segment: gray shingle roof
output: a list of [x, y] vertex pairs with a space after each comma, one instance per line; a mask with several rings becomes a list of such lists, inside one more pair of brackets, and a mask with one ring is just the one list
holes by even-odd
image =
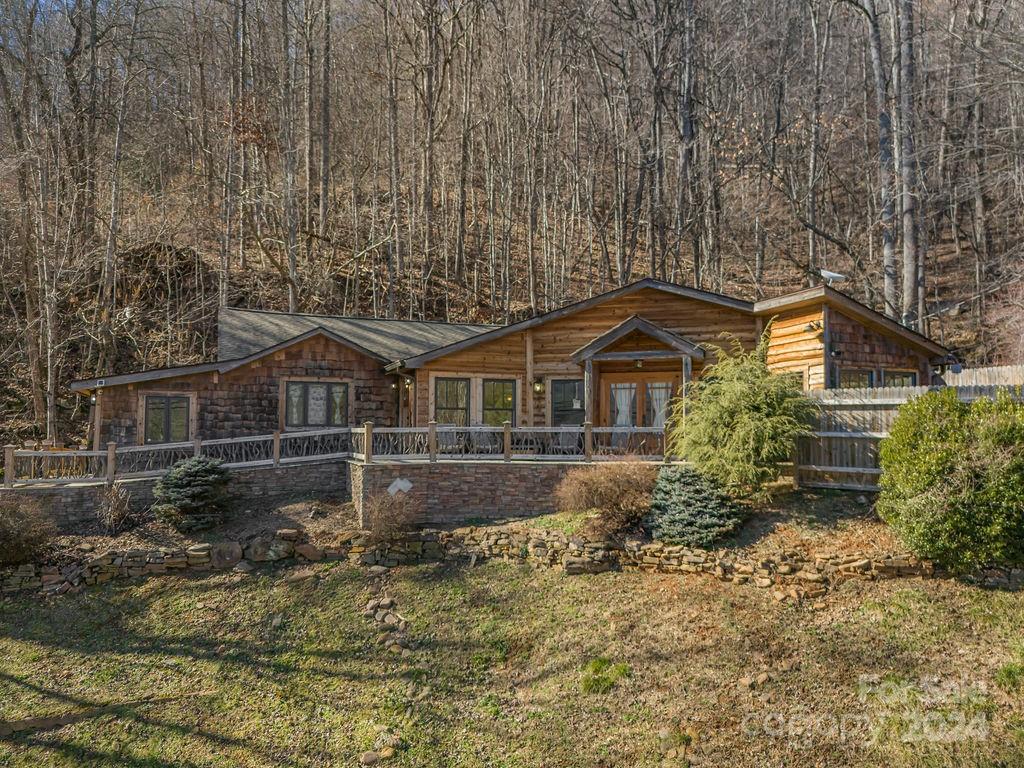
[[218, 329], [218, 360], [230, 360], [245, 357], [319, 327], [323, 328], [340, 337], [389, 361], [401, 359], [464, 340], [494, 328], [490, 325], [445, 323], [440, 322], [347, 317], [324, 315], [296, 314], [259, 310], [224, 308], [219, 312]]

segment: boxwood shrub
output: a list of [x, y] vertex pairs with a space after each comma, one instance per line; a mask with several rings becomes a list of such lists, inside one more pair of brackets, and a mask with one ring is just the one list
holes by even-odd
[[980, 399], [969, 404], [960, 401], [954, 388], [931, 392], [902, 406], [888, 438], [882, 441], [880, 450], [881, 490], [877, 506], [880, 516], [893, 527], [906, 546], [917, 555], [931, 559], [955, 573], [991, 564], [1017, 565], [1024, 562], [1024, 405], [1003, 393], [996, 400]]

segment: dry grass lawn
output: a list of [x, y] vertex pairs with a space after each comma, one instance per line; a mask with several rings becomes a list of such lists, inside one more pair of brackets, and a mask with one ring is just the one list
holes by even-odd
[[[1024, 594], [988, 591], [952, 581], [847, 583], [828, 596], [824, 610], [775, 603], [767, 592], [699, 577], [612, 573], [577, 578], [494, 561], [480, 565], [435, 564], [395, 569], [384, 582], [420, 647], [405, 660], [375, 645], [375, 629], [360, 611], [382, 582], [347, 564], [317, 565], [318, 580], [287, 581], [288, 570], [115, 584], [45, 603], [29, 597], [0, 603], [0, 722], [68, 715], [64, 725], [0, 736], [0, 766], [126, 766], [136, 768], [183, 766], [350, 766], [373, 744], [377, 725], [397, 729], [406, 744], [386, 765], [539, 767], [696, 765], [701, 766], [1024, 766]], [[811, 523], [797, 515], [757, 521], [762, 529], [744, 534], [753, 548], [795, 540], [826, 545], [837, 537], [881, 536], [852, 504], [850, 518]]]

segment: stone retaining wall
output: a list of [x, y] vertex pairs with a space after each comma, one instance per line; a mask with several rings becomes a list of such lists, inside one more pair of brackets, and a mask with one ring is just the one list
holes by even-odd
[[395, 462], [376, 460], [369, 465], [353, 461], [350, 467], [352, 499], [362, 522], [364, 502], [375, 495], [386, 493], [395, 480], [405, 480], [411, 485], [407, 492], [412, 501], [422, 512], [422, 523], [426, 526], [450, 525], [473, 520], [490, 520], [514, 517], [526, 517], [555, 512], [554, 489], [568, 470], [581, 465], [577, 462], [538, 461], [533, 462], [475, 461]]
[[[628, 541], [623, 544], [584, 540], [558, 531], [469, 527], [448, 531], [424, 530], [392, 543], [375, 544], [360, 530], [337, 533], [329, 543], [310, 543], [300, 529], [281, 529], [275, 535], [240, 541], [199, 544], [187, 548], [98, 552], [83, 561], [61, 567], [50, 565], [27, 565], [0, 571], [0, 592], [7, 594], [29, 590], [45, 595], [59, 595], [113, 579], [228, 570], [248, 572], [265, 563], [298, 564], [343, 560], [378, 573], [399, 565], [448, 559], [474, 563], [493, 558], [560, 570], [569, 575], [593, 574], [613, 570], [700, 575], [729, 583], [770, 590], [777, 601], [818, 600], [841, 581], [932, 577], [938, 574], [932, 563], [901, 553], [872, 554], [858, 553], [807, 553], [787, 549], [754, 560], [740, 551], [721, 550], [717, 552], [666, 545], [660, 542]], [[1024, 586], [1024, 570], [993, 569], [977, 575], [976, 581], [994, 587], [1017, 589]], [[316, 575], [307, 569], [296, 571], [289, 579], [296, 580]]]
[[[257, 467], [233, 469], [230, 489], [241, 506], [258, 502], [285, 503], [289, 501], [326, 496], [348, 499], [348, 463], [345, 459], [320, 462], [286, 465], [279, 467]], [[52, 516], [61, 532], [74, 533], [81, 524], [95, 522], [95, 511], [105, 489], [104, 483], [22, 487], [11, 489], [0, 489], [0, 495], [13, 494], [37, 499]], [[129, 492], [133, 509], [140, 512], [153, 504], [153, 487], [157, 478], [124, 479], [118, 483]]]

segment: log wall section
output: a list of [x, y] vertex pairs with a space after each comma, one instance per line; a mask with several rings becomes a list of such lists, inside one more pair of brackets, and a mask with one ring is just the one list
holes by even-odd
[[[583, 378], [583, 368], [570, 360], [573, 352], [633, 315], [637, 315], [696, 344], [728, 344], [723, 334], [732, 334], [747, 348], [753, 348], [757, 337], [757, 322], [750, 313], [691, 298], [675, 296], [653, 289], [645, 289], [548, 322], [526, 331], [510, 334], [431, 361], [416, 371], [416, 425], [424, 426], [430, 419], [430, 395], [433, 377], [440, 375], [458, 375], [471, 378], [488, 375], [520, 377], [518, 410], [525, 415], [522, 424], [541, 427], [547, 423], [552, 378]], [[645, 369], [680, 370], [681, 362], [667, 361], [645, 362]], [[630, 335], [621, 340], [637, 349], [661, 349], [665, 346], [649, 338], [645, 347]], [[546, 381], [545, 391], [537, 394], [526, 376], [529, 367], [533, 377]], [[527, 365], [527, 333], [532, 337], [532, 365]], [[694, 360], [694, 377], [699, 377], [701, 362]], [[596, 364], [594, 369], [600, 370], [606, 364]]]
[[779, 313], [771, 319], [767, 357], [769, 369], [781, 373], [795, 373], [802, 376], [804, 389], [814, 390], [826, 388], [825, 373], [826, 368], [825, 347], [825, 318], [824, 307], [820, 306]]

